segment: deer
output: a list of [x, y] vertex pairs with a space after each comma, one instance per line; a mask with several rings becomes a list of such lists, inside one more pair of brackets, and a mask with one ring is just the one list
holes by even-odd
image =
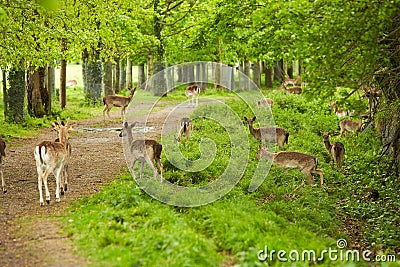
[[189, 118], [185, 117], [181, 119], [179, 125], [179, 136], [176, 140], [177, 142], [181, 142], [183, 134], [185, 134], [186, 138], [186, 142], [187, 141], [190, 139], [190, 135], [193, 129], [192, 121]]
[[66, 82], [66, 86], [69, 87], [73, 87], [75, 89], [77, 85], [77, 81], [75, 80], [69, 80], [67, 81]]
[[[187, 86], [187, 87], [185, 91], [185, 95], [186, 95], [188, 101], [188, 105], [191, 105], [191, 102], [193, 106], [198, 106], [198, 97], [200, 93], [201, 89], [201, 88], [199, 85], [195, 84]], [[194, 104], [194, 100], [196, 100], [196, 104]], [[191, 96], [191, 101], [190, 99]]]
[[337, 117], [340, 118], [346, 116], [350, 116], [354, 115], [354, 112], [350, 112], [346, 111], [343, 109], [338, 109], [337, 101], [335, 101], [331, 103], [330, 107], [332, 107]]
[[302, 92], [302, 88], [300, 87], [291, 87], [287, 88], [284, 83], [281, 86], [281, 87], [284, 91], [286, 93], [297, 94], [301, 94]]
[[[63, 169], [61, 173], [60, 180], [60, 185], [61, 195], [64, 195], [65, 191], [69, 190], [68, 189], [68, 180], [69, 176], [68, 172], [69, 164], [69, 159], [71, 158], [72, 148], [70, 143], [68, 139], [66, 142], [67, 157], [64, 163], [64, 165]], [[56, 137], [55, 142], [60, 142], [60, 139]]]
[[291, 79], [292, 78], [285, 79], [285, 81], [281, 84], [286, 86], [288, 85], [291, 84], [289, 85], [295, 86], [300, 84], [300, 76], [299, 75], [295, 77], [297, 78]]
[[358, 132], [360, 129], [362, 124], [362, 120], [360, 118], [357, 122], [352, 120], [346, 119], [339, 122], [340, 132], [339, 136], [341, 137], [343, 134], [343, 133], [348, 131], [353, 132]]
[[110, 117], [109, 112], [113, 106], [120, 107], [121, 107], [121, 116], [122, 120], [125, 114], [125, 111], [132, 99], [136, 90], [136, 86], [133, 90], [129, 89], [130, 93], [129, 97], [124, 96], [110, 95], [104, 96], [103, 99], [104, 106], [103, 113], [103, 117], [105, 121], [105, 113], [106, 111], [109, 119]]
[[342, 166], [344, 158], [345, 150], [344, 145], [340, 142], [336, 142], [332, 144], [330, 143], [329, 138], [330, 132], [321, 132], [323, 139], [324, 144], [333, 162], [336, 166], [338, 168], [342, 168]]
[[140, 176], [138, 177], [142, 178], [144, 163], [147, 162], [150, 166], [154, 172], [154, 179], [157, 179], [158, 171], [153, 162], [155, 160], [160, 169], [161, 175], [161, 183], [163, 180], [163, 166], [161, 161], [162, 145], [156, 141], [151, 139], [137, 140], [133, 140], [132, 129], [137, 123], [136, 121], [130, 125], [125, 120], [121, 133], [118, 135], [121, 137], [127, 136], [128, 140], [130, 156], [130, 160], [132, 161], [131, 168], [134, 180], [136, 180], [136, 176], [134, 172], [134, 166], [137, 161], [141, 161]]
[[38, 187], [40, 198], [40, 206], [43, 206], [44, 204], [42, 189], [42, 183], [45, 187], [45, 191], [46, 201], [48, 205], [50, 202], [50, 194], [48, 189], [47, 180], [49, 174], [52, 172], [56, 179], [56, 187], [55, 194], [56, 202], [60, 202], [60, 186], [61, 174], [63, 170], [66, 159], [67, 161], [68, 153], [67, 148], [68, 132], [73, 129], [70, 123], [69, 117], [65, 125], [63, 125], [59, 117], [57, 118], [58, 125], [53, 123], [51, 124], [58, 133], [60, 142], [50, 141], [43, 141], [36, 146], [34, 151], [34, 155], [36, 162], [37, 171], [38, 175]]
[[257, 107], [260, 108], [262, 106], [264, 106], [266, 108], [272, 108], [274, 104], [274, 103], [273, 99], [269, 98], [264, 98], [260, 100], [256, 100]]
[[3, 158], [7, 157], [6, 156], [5, 152], [6, 146], [6, 142], [0, 136], [0, 172], [2, 183], [2, 187], [3, 193], [6, 193], [7, 191], [3, 174]]
[[[320, 177], [320, 186], [323, 187], [323, 171], [316, 168], [318, 164], [318, 159], [314, 156], [307, 154], [298, 152], [286, 151], [282, 151], [277, 153], [273, 153], [268, 151], [268, 146], [259, 146], [257, 152], [256, 157], [259, 161], [262, 158], [266, 158], [266, 159], [284, 167], [295, 168], [300, 168], [301, 172], [303, 172], [309, 180], [311, 186], [313, 185], [314, 181], [312, 174], [318, 174]], [[305, 184], [303, 180], [302, 185]]]
[[250, 118], [244, 117], [245, 122], [247, 122], [251, 135], [257, 140], [263, 142], [268, 142], [277, 143], [280, 148], [280, 149], [284, 149], [284, 143], [288, 144], [289, 132], [285, 129], [277, 127], [266, 127], [254, 128], [252, 123], [256, 120], [256, 116], [252, 117], [254, 118]]

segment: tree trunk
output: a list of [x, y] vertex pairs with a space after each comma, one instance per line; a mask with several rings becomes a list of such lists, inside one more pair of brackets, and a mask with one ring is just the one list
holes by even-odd
[[274, 69], [274, 80], [280, 82], [278, 83], [282, 83], [284, 81], [283, 64], [283, 59], [275, 62]]
[[[24, 70], [11, 68], [8, 74], [8, 81], [9, 89], [6, 88], [4, 93], [5, 103], [4, 109], [5, 115], [5, 121], [12, 123], [21, 123], [25, 121], [24, 111], [25, 91], [25, 74]], [[3, 80], [3, 87], [5, 83]]]
[[114, 95], [114, 93], [112, 83], [112, 76], [113, 78], [112, 71], [112, 62], [109, 60], [103, 64], [103, 72], [104, 90], [104, 95]]
[[146, 64], [142, 63], [140, 65], [139, 63], [138, 70], [138, 81], [137, 88], [143, 88], [142, 85], [143, 87], [146, 81], [145, 70], [145, 65]]
[[292, 79], [294, 78], [293, 71], [293, 62], [291, 61], [286, 64], [288, 78], [292, 78]]
[[120, 91], [120, 78], [121, 74], [120, 65], [120, 59], [118, 58], [115, 59], [116, 63], [114, 64], [113, 65], [113, 69], [115, 74], [114, 77], [114, 86], [113, 88], [115, 93], [119, 93]]
[[88, 49], [84, 49], [82, 53], [82, 69], [83, 87], [83, 91], [85, 95], [87, 95], [89, 91], [88, 86], [88, 70], [89, 54], [87, 50]]
[[260, 88], [261, 84], [261, 72], [260, 63], [259, 61], [255, 61], [254, 64], [253, 77], [253, 81], [258, 88]]
[[265, 84], [267, 88], [272, 88], [273, 86], [273, 71], [272, 67], [268, 67], [270, 68], [265, 68]]
[[245, 79], [243, 85], [243, 90], [248, 90], [250, 87], [249, 83], [251, 79], [250, 72], [250, 67], [251, 69], [250, 62], [248, 59], [245, 59], [244, 62], [244, 73], [248, 78], [249, 79]]
[[31, 116], [40, 118], [46, 115], [50, 115], [51, 109], [50, 111], [49, 98], [49, 93], [45, 87], [45, 73], [46, 69], [44, 67], [40, 67], [35, 70], [35, 68], [31, 66], [29, 72], [27, 76], [27, 86], [28, 108], [28, 112]]
[[2, 80], [3, 98], [3, 105], [4, 107], [3, 112], [5, 119], [7, 116], [7, 102], [8, 104], [7, 97], [7, 73], [6, 69], [3, 69], [2, 72]]
[[126, 67], [126, 85], [128, 89], [132, 89], [132, 63], [130, 59], [128, 57]]
[[165, 55], [164, 44], [162, 36], [163, 23], [162, 19], [163, 13], [162, 15], [162, 10], [160, 7], [160, 0], [154, 0], [154, 7], [153, 5], [154, 13], [154, 36], [158, 39], [159, 43], [157, 47], [156, 51], [154, 55], [154, 70], [155, 76], [153, 87], [153, 91], [155, 96], [165, 96], [167, 93], [165, 89], [166, 87], [165, 73], [161, 72], [165, 70]]
[[119, 91], [123, 90], [126, 86], [126, 69], [125, 60], [119, 60], [120, 79], [118, 91]]
[[61, 108], [64, 109], [66, 105], [66, 69], [67, 63], [65, 59], [61, 59], [60, 62], [60, 90], [59, 99]]

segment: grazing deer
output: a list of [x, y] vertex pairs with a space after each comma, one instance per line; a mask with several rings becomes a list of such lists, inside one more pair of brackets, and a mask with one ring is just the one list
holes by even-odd
[[291, 87], [287, 88], [283, 83], [281, 87], [283, 89], [285, 93], [297, 94], [301, 94], [302, 92], [302, 88], [300, 87]]
[[266, 108], [272, 108], [274, 104], [274, 101], [270, 98], [264, 98], [260, 100], [256, 100], [256, 103], [259, 109], [262, 105], [263, 106]]
[[54, 129], [58, 131], [59, 138], [60, 142], [48, 141], [44, 141], [40, 143], [35, 147], [34, 156], [36, 161], [36, 165], [38, 174], [38, 188], [40, 196], [40, 205], [43, 206], [44, 204], [42, 190], [42, 183], [45, 187], [46, 201], [49, 205], [50, 201], [50, 194], [48, 189], [47, 180], [49, 174], [53, 173], [56, 179], [56, 188], [55, 192], [56, 202], [60, 202], [60, 178], [66, 159], [67, 161], [68, 153], [66, 146], [68, 138], [68, 132], [73, 129], [69, 124], [70, 119], [68, 118], [64, 127], [61, 122], [60, 118], [57, 118], [57, 124], [52, 123]]
[[[200, 93], [201, 89], [201, 88], [199, 85], [195, 84], [188, 86], [187, 87], [185, 91], [185, 94], [187, 98], [189, 106], [192, 102], [192, 105], [198, 106], [198, 97]], [[194, 100], [196, 100], [196, 104], [194, 104]], [[191, 100], [190, 102], [190, 98], [191, 96]]]
[[347, 111], [346, 111], [343, 109], [338, 109], [337, 101], [335, 101], [329, 106], [332, 107], [337, 117], [340, 118], [346, 116], [351, 116], [355, 113], [353, 112], [352, 114]]
[[69, 87], [73, 87], [75, 89], [77, 85], [77, 81], [75, 80], [69, 80], [67, 81], [66, 82], [66, 86]]
[[180, 120], [179, 127], [179, 137], [175, 140], [181, 143], [183, 134], [185, 134], [186, 138], [186, 142], [187, 141], [190, 139], [190, 135], [193, 129], [192, 121], [189, 118], [185, 117]]
[[140, 178], [142, 178], [142, 174], [145, 161], [148, 163], [154, 172], [154, 179], [157, 179], [158, 172], [153, 162], [155, 160], [158, 165], [160, 169], [161, 175], [161, 183], [163, 179], [163, 166], [161, 160], [162, 145], [156, 141], [151, 139], [139, 140], [133, 140], [132, 129], [136, 124], [138, 122], [135, 122], [128, 126], [128, 122], [125, 122], [122, 130], [119, 137], [127, 136], [130, 149], [130, 160], [132, 160], [131, 168], [134, 179], [136, 179], [136, 175], [134, 173], [134, 166], [137, 160], [141, 161]]
[[248, 124], [250, 133], [254, 136], [256, 140], [258, 140], [262, 142], [268, 142], [277, 143], [280, 148], [280, 149], [284, 149], [284, 143], [288, 144], [289, 133], [288, 131], [282, 128], [274, 127], [266, 127], [254, 128], [252, 123], [256, 120], [256, 116], [252, 117], [254, 118], [250, 118], [244, 117], [245, 122]]
[[108, 95], [103, 97], [104, 108], [103, 113], [104, 121], [105, 119], [105, 113], [106, 111], [109, 119], [110, 117], [109, 112], [113, 106], [120, 107], [121, 107], [121, 118], [123, 119], [124, 114], [127, 107], [131, 101], [133, 97], [136, 90], [136, 86], [132, 91], [130, 88], [130, 95], [129, 97], [113, 95]]
[[2, 183], [2, 187], [3, 193], [6, 193], [7, 191], [5, 184], [4, 178], [3, 175], [3, 158], [7, 157], [6, 156], [5, 152], [6, 146], [6, 144], [4, 140], [0, 137], [0, 172]]
[[312, 174], [318, 174], [320, 177], [320, 186], [323, 187], [323, 171], [318, 169], [317, 170], [318, 159], [314, 156], [302, 153], [296, 152], [289, 152], [283, 151], [276, 153], [269, 152], [267, 146], [259, 146], [256, 156], [258, 160], [261, 158], [266, 158], [271, 161], [277, 164], [285, 167], [294, 168], [299, 168], [306, 175], [310, 182], [310, 186], [312, 186], [314, 182], [314, 178], [313, 178]]
[[327, 150], [328, 150], [330, 156], [337, 168], [341, 168], [343, 163], [345, 151], [344, 145], [340, 142], [336, 142], [333, 144], [330, 143], [329, 138], [330, 132], [325, 133], [321, 132], [322, 138], [323, 136], [323, 141]]
[[362, 121], [360, 118], [358, 122], [350, 120], [348, 119], [346, 119], [339, 122], [340, 132], [340, 138], [345, 131], [358, 132], [361, 127], [362, 123]]
[[297, 78], [291, 79], [292, 78], [285, 79], [285, 81], [281, 84], [286, 86], [288, 85], [297, 86], [295, 85], [300, 85], [300, 76], [295, 77]]

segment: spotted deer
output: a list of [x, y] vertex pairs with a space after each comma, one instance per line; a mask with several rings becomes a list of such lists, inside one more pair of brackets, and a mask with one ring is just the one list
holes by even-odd
[[255, 139], [262, 142], [266, 142], [277, 143], [280, 148], [280, 149], [284, 149], [284, 143], [288, 144], [289, 133], [288, 131], [282, 128], [276, 127], [266, 127], [254, 128], [252, 123], [256, 120], [256, 116], [252, 117], [254, 118], [250, 118], [244, 117], [245, 122], [248, 124], [250, 133], [252, 134]]
[[[198, 106], [198, 97], [200, 93], [201, 89], [201, 88], [199, 85], [195, 84], [187, 86], [187, 87], [185, 91], [185, 95], [186, 95], [188, 101], [188, 105]], [[196, 100], [196, 104], [194, 104], [194, 100]], [[191, 101], [190, 99], [191, 97]]]
[[136, 90], [136, 86], [133, 90], [129, 89], [130, 93], [129, 97], [124, 96], [110, 95], [104, 96], [103, 99], [104, 106], [103, 113], [103, 117], [105, 121], [105, 112], [107, 112], [107, 115], [109, 119], [110, 117], [109, 112], [113, 106], [120, 107], [121, 107], [121, 116], [122, 120], [125, 114], [125, 111], [132, 99]]
[[350, 116], [354, 115], [354, 111], [352, 112], [346, 111], [343, 109], [339, 109], [337, 103], [337, 101], [335, 101], [329, 106], [332, 107], [337, 117], [340, 118], [346, 116]]
[[61, 174], [63, 170], [66, 159], [67, 161], [68, 153], [67, 148], [68, 132], [73, 129], [70, 123], [69, 117], [65, 125], [64, 126], [59, 118], [57, 118], [57, 124], [52, 123], [53, 127], [58, 133], [60, 142], [50, 141], [43, 141], [35, 147], [34, 155], [36, 162], [37, 171], [38, 175], [38, 188], [40, 196], [40, 205], [43, 207], [44, 203], [42, 191], [42, 183], [45, 187], [45, 191], [46, 201], [49, 205], [50, 201], [50, 194], [48, 189], [47, 180], [49, 174], [52, 172], [56, 179], [56, 187], [55, 194], [56, 202], [60, 202], [60, 186]]
[[283, 89], [285, 93], [296, 94], [301, 94], [302, 92], [302, 88], [300, 87], [286, 87], [283, 83], [281, 86], [282, 90]]
[[358, 132], [360, 129], [362, 124], [362, 120], [360, 119], [356, 122], [357, 121], [348, 120], [350, 119], [346, 119], [339, 122], [340, 132], [340, 138], [343, 134], [343, 133], [348, 131], [353, 132]]
[[274, 103], [273, 99], [269, 98], [264, 98], [260, 100], [256, 100], [257, 107], [260, 108], [262, 107], [260, 106], [264, 106], [266, 108], [272, 108], [274, 104]]
[[297, 76], [295, 76], [297, 77], [293, 79], [291, 78], [285, 79], [285, 81], [281, 84], [286, 86], [289, 85], [290, 85], [294, 86], [302, 84], [300, 82], [301, 79], [299, 75]]
[[[266, 158], [266, 159], [284, 167], [293, 168], [299, 168], [306, 176], [309, 180], [311, 186], [313, 185], [314, 181], [312, 174], [318, 174], [320, 177], [320, 186], [323, 187], [323, 171], [316, 168], [318, 164], [318, 159], [314, 156], [298, 152], [283, 151], [276, 153], [269, 152], [267, 146], [259, 146], [256, 156], [257, 159]], [[302, 184], [305, 182], [303, 180]]]
[[2, 183], [2, 187], [3, 193], [6, 193], [7, 191], [3, 174], [3, 160], [6, 156], [5, 151], [6, 147], [6, 143], [0, 136], [0, 172]]
[[342, 168], [344, 158], [345, 150], [344, 145], [340, 142], [336, 142], [332, 144], [330, 143], [329, 138], [330, 132], [321, 132], [323, 139], [324, 144], [329, 153], [330, 156], [337, 168]]
[[179, 127], [179, 136], [176, 140], [177, 142], [181, 142], [183, 134], [185, 135], [187, 142], [190, 138], [190, 135], [193, 129], [192, 121], [189, 118], [185, 117], [180, 120]]
[[130, 125], [126, 122], [124, 122], [122, 130], [119, 136], [122, 137], [127, 136], [128, 140], [129, 148], [129, 159], [132, 163], [131, 168], [134, 179], [136, 179], [136, 176], [134, 172], [134, 166], [137, 161], [141, 162], [140, 174], [140, 178], [142, 178], [144, 163], [147, 162], [150, 166], [154, 172], [154, 179], [157, 179], [158, 171], [153, 162], [155, 160], [158, 165], [160, 169], [161, 175], [161, 183], [163, 179], [163, 166], [161, 161], [162, 145], [156, 141], [151, 139], [137, 140], [133, 140], [132, 129], [137, 123], [136, 121]]

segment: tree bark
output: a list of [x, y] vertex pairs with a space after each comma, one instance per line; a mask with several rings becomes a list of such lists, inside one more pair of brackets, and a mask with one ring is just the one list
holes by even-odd
[[258, 88], [260, 88], [261, 84], [261, 72], [260, 63], [259, 61], [255, 61], [254, 64], [253, 77], [253, 81]]
[[5, 99], [5, 105], [4, 109], [5, 115], [5, 121], [12, 123], [21, 123], [25, 121], [24, 111], [25, 93], [25, 72], [21, 69], [11, 68], [8, 74], [8, 83], [9, 87], [6, 91], [4, 95]]
[[114, 65], [113, 63], [113, 69], [115, 74], [114, 77], [113, 82], [114, 80], [114, 84], [113, 88], [115, 93], [119, 93], [121, 89], [120, 86], [120, 78], [121, 74], [120, 65], [120, 60], [121, 59], [117, 58], [114, 60], [116, 61]]
[[112, 82], [112, 76], [113, 78], [112, 71], [112, 62], [109, 60], [103, 64], [103, 72], [104, 90], [104, 95], [114, 95], [113, 87]]
[[274, 69], [274, 80], [280, 82], [278, 83], [282, 83], [284, 81], [283, 64], [283, 59], [275, 62]]
[[67, 63], [65, 59], [61, 59], [60, 62], [60, 92], [59, 96], [60, 106], [63, 110], [64, 109], [66, 105], [66, 69]]
[[126, 85], [128, 89], [132, 89], [132, 63], [130, 59], [128, 57], [126, 67]]
[[139, 64], [138, 69], [138, 81], [137, 88], [142, 88], [142, 87], [145, 83], [146, 82], [145, 69], [145, 65], [146, 64], [143, 63]]
[[119, 60], [120, 79], [119, 86], [119, 91], [123, 90], [126, 86], [126, 64], [125, 66], [126, 61], [124, 60]]
[[270, 68], [265, 68], [265, 84], [267, 88], [272, 88], [273, 86], [273, 71], [272, 67], [268, 67]]
[[32, 65], [28, 74], [27, 75], [27, 86], [28, 108], [28, 112], [31, 116], [36, 117], [42, 117], [45, 115], [50, 115], [51, 109], [50, 111], [49, 98], [49, 93], [45, 87], [45, 73], [46, 69], [44, 67], [40, 67], [35, 69]]

